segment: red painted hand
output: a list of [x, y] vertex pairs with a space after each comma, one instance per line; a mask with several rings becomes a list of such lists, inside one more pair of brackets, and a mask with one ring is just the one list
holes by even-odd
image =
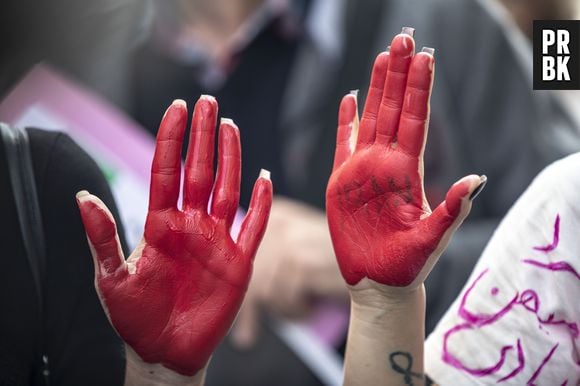
[[359, 129], [356, 96], [348, 95], [343, 98], [340, 108], [334, 169], [327, 187], [327, 215], [335, 252], [343, 275], [348, 284], [355, 285], [365, 277], [385, 286], [415, 288], [421, 284], [449, 241], [452, 234], [467, 215], [471, 207], [470, 197], [475, 190], [482, 186], [486, 178], [473, 175], [464, 178], [452, 186], [443, 202], [432, 213], [425, 197], [423, 183], [423, 158], [429, 113], [429, 102], [433, 80], [434, 58], [429, 49], [414, 56], [414, 42], [412, 36], [400, 34], [393, 39], [391, 50], [378, 55], [374, 65], [367, 99]]
[[252, 261], [265, 230], [272, 199], [272, 185], [266, 173], [257, 180], [248, 213], [236, 243], [231, 238], [229, 232], [238, 206], [241, 156], [239, 131], [231, 120], [223, 120], [220, 126], [218, 147], [219, 161], [211, 208], [208, 213], [208, 202], [213, 183], [214, 138], [218, 103], [211, 97], [202, 96], [195, 107], [185, 168], [182, 211], [177, 207], [180, 185], [182, 144], [187, 118], [185, 102], [177, 101], [170, 106], [161, 122], [152, 166], [149, 211], [141, 243], [126, 262], [122, 254], [114, 220], [102, 201], [86, 192], [80, 192], [77, 198], [95, 263], [96, 285], [102, 304], [112, 324], [125, 342], [147, 363], [160, 364], [183, 375], [192, 376], [205, 366], [215, 348], [228, 331], [239, 309], [251, 275]]

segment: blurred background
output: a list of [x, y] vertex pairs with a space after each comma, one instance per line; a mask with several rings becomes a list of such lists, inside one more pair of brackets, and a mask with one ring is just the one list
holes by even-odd
[[390, 39], [405, 26], [414, 27], [417, 47], [435, 47], [436, 74], [425, 163], [426, 192], [432, 207], [442, 200], [448, 187], [466, 173], [487, 174], [489, 184], [427, 282], [427, 334], [458, 294], [498, 222], [538, 172], [550, 162], [580, 150], [580, 91], [533, 91], [532, 86], [532, 20], [537, 19], [580, 19], [580, 3], [576, 0], [52, 0], [2, 0], [0, 8], [0, 120], [16, 125], [67, 131], [98, 161], [113, 188], [130, 244], [135, 245], [140, 236], [147, 204], [148, 172], [158, 123], [167, 106], [177, 97], [186, 100], [190, 110], [201, 93], [217, 97], [221, 116], [234, 119], [241, 129], [243, 157], [240, 215], [247, 206], [252, 185], [261, 167], [271, 170], [276, 194], [268, 231], [256, 259], [251, 287], [234, 328], [211, 362], [207, 385], [341, 385], [341, 365], [348, 320], [348, 297], [334, 258], [324, 215], [324, 193], [332, 162], [338, 105], [343, 94], [358, 88], [361, 112], [374, 56], [390, 44]]

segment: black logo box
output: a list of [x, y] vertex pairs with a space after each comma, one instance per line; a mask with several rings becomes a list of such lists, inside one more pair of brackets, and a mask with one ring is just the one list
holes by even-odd
[[[580, 20], [534, 20], [533, 25], [533, 88], [537, 90], [567, 90], [580, 89]], [[542, 32], [546, 29], [550, 29], [555, 31], [559, 29], [563, 29], [568, 31], [570, 36], [570, 41], [568, 45], [570, 53], [570, 58], [568, 64], [568, 69], [570, 77], [569, 81], [562, 80], [542, 81], [542, 43]], [[557, 43], [549, 47], [548, 52], [549, 56], [557, 57]]]

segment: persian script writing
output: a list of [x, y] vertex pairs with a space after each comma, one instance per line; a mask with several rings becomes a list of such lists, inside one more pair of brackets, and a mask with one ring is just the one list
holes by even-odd
[[[468, 366], [465, 361], [453, 354], [450, 345], [450, 340], [459, 333], [476, 333], [497, 323], [515, 310], [519, 309], [532, 314], [537, 321], [540, 332], [549, 334], [548, 327], [560, 329], [567, 333], [560, 335], [569, 337], [574, 348], [574, 342], [579, 336], [579, 323], [558, 317], [553, 312], [543, 317], [540, 295], [533, 289], [517, 290], [507, 303], [495, 313], [488, 314], [471, 312], [466, 306], [473, 293], [477, 290], [482, 279], [489, 273], [489, 269], [484, 269], [467, 288], [461, 299], [458, 312], [461, 322], [452, 327], [444, 333], [442, 360], [447, 364], [474, 377], [502, 376], [496, 382], [501, 383], [513, 378], [524, 371], [528, 365], [534, 367], [532, 375], [527, 380], [526, 385], [534, 386], [542, 372], [548, 365], [561, 344], [556, 342], [546, 353], [539, 363], [528, 361], [522, 343], [522, 337], [516, 337], [513, 343], [504, 345], [498, 348], [498, 358], [496, 362], [480, 367]], [[545, 260], [527, 259], [522, 259], [520, 263], [542, 270], [548, 270], [551, 274], [564, 275], [570, 275], [576, 280], [580, 280], [580, 276], [570, 263], [563, 261], [546, 261], [549, 254], [557, 249], [560, 239], [560, 216], [557, 215], [554, 224], [553, 240], [550, 244], [543, 246], [536, 246], [531, 249], [542, 254]], [[507, 366], [506, 358], [514, 353], [517, 359], [517, 365]], [[489, 296], [496, 297], [500, 292], [500, 288], [492, 287]], [[569, 386], [569, 379], [554, 383], [563, 386]], [[580, 372], [580, 363], [577, 357], [576, 361]]]

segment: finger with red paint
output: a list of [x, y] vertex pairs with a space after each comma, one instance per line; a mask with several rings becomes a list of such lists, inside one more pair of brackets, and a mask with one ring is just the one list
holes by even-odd
[[[378, 116], [382, 101], [383, 91], [385, 84], [385, 79], [389, 61], [389, 57], [390, 45], [386, 51], [379, 54], [376, 58], [373, 67], [368, 91], [362, 117], [361, 116], [359, 132], [351, 135], [352, 141], [358, 142], [359, 146], [365, 146], [374, 142]], [[358, 120], [358, 112], [357, 117]]]
[[409, 70], [415, 54], [415, 44], [413, 37], [414, 30], [410, 28], [405, 28], [402, 33], [393, 39], [389, 55], [390, 59], [387, 67], [380, 107], [377, 119], [376, 132], [375, 138], [377, 143], [387, 144], [396, 141], [397, 130], [399, 126], [399, 121], [406, 93]]
[[213, 172], [215, 131], [218, 107], [216, 100], [212, 97], [208, 97], [202, 96], [195, 106], [193, 116], [185, 165], [183, 195], [183, 205], [185, 210], [192, 209], [206, 209], [213, 184]]
[[[355, 138], [360, 127], [358, 117], [358, 112], [357, 91], [351, 91], [351, 93], [343, 97], [339, 109], [337, 139], [333, 169], [337, 169], [339, 167], [351, 156], [353, 145], [352, 139]], [[364, 122], [364, 117], [362, 122]]]
[[222, 119], [218, 141], [218, 151], [221, 156], [218, 161], [215, 185], [211, 205], [211, 212], [214, 217], [221, 220], [226, 227], [230, 230], [238, 207], [240, 197], [241, 163], [240, 135], [239, 130], [233, 121], [228, 119]]
[[[127, 378], [138, 379], [156, 374], [181, 384], [201, 384], [205, 368], [213, 351], [228, 331], [239, 309], [251, 275], [252, 260], [265, 231], [272, 200], [272, 186], [268, 172], [263, 171], [256, 182], [250, 208], [237, 241], [231, 239], [230, 230], [239, 200], [241, 152], [239, 130], [232, 120], [221, 119], [218, 142], [218, 168], [214, 187], [213, 152], [218, 103], [212, 97], [202, 96], [195, 105], [186, 162], [183, 192], [183, 208], [177, 208], [181, 173], [181, 151], [187, 117], [186, 102], [176, 101], [169, 107], [160, 124], [151, 172], [150, 201], [143, 239], [126, 261], [123, 257], [113, 217], [100, 200], [87, 192], [79, 192], [77, 199], [95, 264], [95, 284], [104, 309], [112, 324], [127, 346]], [[209, 212], [207, 204], [213, 185], [213, 198]]]
[[149, 210], [176, 209], [179, 195], [181, 172], [181, 144], [183, 141], [187, 120], [187, 109], [184, 101], [176, 100], [166, 111], [160, 124], [157, 137], [154, 158], [152, 163], [149, 206]]

